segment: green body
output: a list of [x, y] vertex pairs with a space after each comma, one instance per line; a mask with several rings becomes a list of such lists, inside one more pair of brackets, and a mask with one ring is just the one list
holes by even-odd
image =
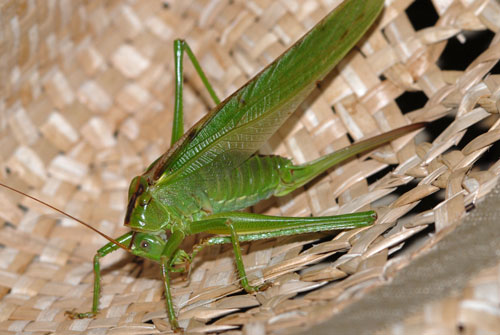
[[[163, 186], [151, 188], [151, 194], [154, 199], [169, 207], [171, 216], [179, 215], [177, 219], [193, 221], [213, 213], [218, 213], [243, 209], [271, 196], [282, 186], [286, 173], [285, 167], [291, 165], [290, 160], [277, 156], [253, 156], [240, 165], [232, 169], [222, 169], [216, 174], [209, 170], [202, 170], [178, 181], [174, 181]], [[139, 210], [146, 212], [148, 208], [144, 207]]]
[[[179, 329], [171, 297], [170, 272], [180, 270], [176, 265], [190, 261], [203, 246], [221, 243], [232, 243], [235, 256], [235, 260], [242, 287], [249, 293], [268, 286], [256, 287], [249, 285], [242, 260], [239, 242], [309, 232], [360, 227], [372, 224], [377, 217], [374, 211], [337, 216], [300, 218], [267, 216], [238, 211], [272, 196], [282, 196], [305, 184], [332, 166], [359, 153], [376, 147], [423, 125], [413, 125], [395, 130], [302, 165], [294, 165], [289, 159], [277, 156], [259, 156], [254, 154], [268, 138], [276, 131], [298, 106], [354, 45], [370, 26], [382, 9], [383, 0], [348, 0], [330, 13], [300, 40], [245, 85], [220, 103], [188, 45], [179, 39], [174, 45], [176, 64], [176, 97], [171, 149], [151, 164], [144, 174], [133, 179], [130, 186], [125, 224], [131, 231], [100, 249], [94, 259], [95, 280], [92, 312], [70, 315], [74, 317], [93, 317], [98, 311], [100, 283], [99, 259], [122, 246], [136, 255], [160, 262], [164, 281], [167, 314], [173, 329]], [[191, 129], [183, 135], [182, 88], [182, 61], [184, 51], [188, 55], [217, 106]], [[202, 232], [216, 234], [194, 247], [191, 255], [179, 248], [185, 236]]]
[[[125, 224], [136, 231], [160, 232], [198, 220], [207, 215], [227, 211], [240, 210], [272, 195], [283, 195], [303, 185], [290, 178], [291, 161], [281, 158], [252, 156], [283, 123], [316, 86], [344, 56], [366, 31], [381, 10], [383, 1], [346, 1], [322, 20], [308, 33], [282, 55], [241, 88], [222, 102], [178, 140], [179, 133], [174, 131], [172, 148], [153, 163], [146, 172], [131, 183], [129, 203]], [[324, 171], [325, 167], [309, 179]]]

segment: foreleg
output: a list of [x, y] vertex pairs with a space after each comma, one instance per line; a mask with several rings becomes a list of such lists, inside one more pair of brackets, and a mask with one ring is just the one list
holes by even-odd
[[[93, 298], [92, 311], [84, 313], [66, 312], [65, 314], [72, 318], [82, 319], [94, 317], [98, 313], [99, 309], [99, 305], [101, 284], [100, 258], [101, 258], [118, 249], [119, 249], [119, 246], [115, 244], [110, 242], [103, 247], [99, 249], [94, 257], [94, 285]], [[128, 232], [115, 240], [127, 247], [130, 245], [131, 238], [132, 236], [132, 232]]]

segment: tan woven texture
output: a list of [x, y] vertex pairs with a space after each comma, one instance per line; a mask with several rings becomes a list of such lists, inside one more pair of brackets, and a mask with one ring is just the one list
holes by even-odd
[[[242, 244], [249, 277], [272, 282], [272, 288], [254, 295], [243, 294], [238, 284], [231, 246], [207, 247], [195, 260], [189, 279], [177, 274], [173, 280], [173, 294], [181, 325], [192, 332], [227, 332], [233, 334], [285, 333], [314, 324], [336, 311], [326, 311], [319, 317], [311, 312], [326, 301], [341, 309], [400, 270], [422, 251], [436, 243], [435, 236], [444, 233], [496, 185], [500, 166], [494, 144], [500, 137], [500, 75], [489, 74], [500, 57], [500, 2], [493, 0], [432, 0], [438, 18], [436, 24], [416, 31], [405, 12], [413, 0], [386, 1], [386, 10], [363, 40], [261, 150], [290, 157], [300, 164], [364, 138], [413, 122], [434, 121], [427, 130], [408, 135], [387, 146], [331, 170], [328, 175], [284, 198], [273, 198], [252, 208], [255, 212], [286, 216], [331, 215], [375, 208], [380, 216], [375, 226], [350, 231], [294, 236]], [[169, 147], [174, 87], [172, 39], [187, 39], [220, 97], [227, 96], [280, 54], [341, 1], [238, 0], [126, 1], [4, 1], [0, 2], [0, 144], [1, 180], [88, 222], [101, 231], [115, 237], [127, 231], [122, 225], [129, 182]], [[158, 265], [117, 252], [103, 258], [101, 312], [95, 319], [71, 320], [64, 315], [66, 310], [89, 311], [92, 303], [92, 258], [105, 239], [47, 208], [7, 190], [0, 189], [0, 333], [117, 334], [151, 334], [171, 331], [164, 308], [162, 284]], [[451, 324], [480, 315], [490, 323], [479, 322], [466, 334], [485, 334], [499, 325], [499, 267], [481, 273], [460, 296], [436, 303], [427, 310], [437, 317], [416, 316], [398, 325], [419, 333], [430, 325]], [[463, 31], [489, 31], [493, 37], [464, 70], [441, 70], [438, 60], [450, 38], [465, 43], [472, 35]], [[185, 115], [188, 128], [211, 108], [212, 102], [190, 63], [186, 61]], [[471, 286], [483, 289], [476, 300], [487, 299], [492, 306], [466, 314], [445, 314], [470, 298]], [[429, 99], [422, 108], [402, 111], [395, 99], [407, 92], [420, 92]], [[186, 246], [196, 243], [195, 237], [187, 238]]]

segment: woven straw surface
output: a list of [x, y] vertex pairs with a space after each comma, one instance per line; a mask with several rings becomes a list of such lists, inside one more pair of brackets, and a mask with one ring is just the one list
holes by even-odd
[[[283, 198], [268, 200], [252, 208], [255, 212], [289, 216], [330, 215], [374, 208], [380, 216], [375, 226], [337, 233], [296, 236], [242, 244], [249, 277], [272, 281], [272, 287], [255, 295], [240, 294], [230, 246], [206, 248], [194, 262], [189, 282], [182, 276], [174, 276], [174, 298], [181, 325], [191, 331], [257, 334], [283, 332], [311, 325], [328, 317], [336, 311], [326, 311], [320, 315], [309, 313], [327, 301], [341, 309], [357, 296], [382, 283], [436, 241], [433, 234], [446, 231], [496, 184], [500, 169], [497, 151], [488, 149], [499, 139], [500, 76], [488, 75], [500, 57], [500, 2], [493, 0], [432, 0], [438, 22], [425, 28], [414, 29], [405, 11], [414, 2], [410, 0], [386, 1], [386, 9], [374, 28], [261, 150], [291, 157], [300, 164], [360, 139], [416, 121], [436, 121], [414, 141], [415, 133], [330, 171], [329, 175]], [[340, 1], [273, 1], [261, 0], [239, 1], [195, 0], [171, 1], [0, 1], [0, 126], [1, 180], [85, 220], [108, 235], [118, 236], [127, 230], [122, 227], [129, 181], [168, 148], [173, 107], [172, 39], [180, 37], [188, 40], [219, 96], [227, 96], [287, 48]], [[0, 333], [43, 333], [142, 334], [169, 332], [158, 265], [117, 252], [104, 258], [100, 314], [94, 319], [70, 320], [63, 314], [68, 310], [89, 311], [92, 297], [92, 257], [105, 241], [94, 233], [17, 194], [0, 189], [0, 298]], [[450, 38], [465, 43], [470, 36], [462, 31], [492, 31], [493, 39], [462, 69], [442, 70], [438, 61]], [[190, 64], [186, 62], [185, 115], [189, 127], [211, 108], [211, 100]], [[404, 110], [394, 100], [406, 92], [419, 92], [429, 100], [421, 106]], [[483, 273], [470, 284], [490, 282], [484, 287], [498, 293], [498, 267]], [[399, 327], [425, 327], [425, 323], [450, 322], [451, 318], [428, 318], [417, 316]], [[431, 307], [446, 312], [448, 300]], [[189, 237], [185, 245], [196, 243], [194, 237]]]

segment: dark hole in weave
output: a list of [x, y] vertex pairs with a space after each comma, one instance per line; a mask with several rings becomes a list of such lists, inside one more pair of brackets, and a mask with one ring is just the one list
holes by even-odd
[[[487, 118], [467, 128], [466, 133], [458, 144], [456, 148], [461, 150], [462, 149], [473, 140], [479, 136], [488, 132], [488, 130], [499, 117], [496, 115], [492, 115]], [[496, 162], [500, 156], [500, 143], [497, 141], [484, 153], [481, 156], [475, 163], [473, 169], [476, 170], [484, 171], [490, 168], [490, 166]]]
[[426, 124], [425, 129], [426, 132], [432, 136], [432, 139], [436, 138], [436, 137], [444, 131], [455, 119], [455, 116], [453, 112], [453, 115], [448, 115], [441, 118], [430, 123]]
[[394, 169], [394, 166], [390, 165], [381, 170], [367, 177], [366, 179], [369, 185], [370, 185], [381, 179], [390, 172]]
[[435, 232], [435, 228], [433, 224], [431, 224], [421, 231], [413, 235], [404, 241], [404, 246], [400, 249], [391, 254], [390, 254], [389, 258], [393, 258], [404, 255], [410, 255], [413, 251], [417, 250], [421, 247], [428, 242], [428, 237]]
[[[348, 250], [343, 251], [341, 250], [337, 252], [326, 258], [325, 258], [320, 262], [323, 263], [332, 263], [336, 261], [342, 256], [346, 254]], [[333, 237], [330, 237], [330, 240], [333, 240]], [[340, 279], [338, 280], [343, 280], [341, 279]], [[318, 264], [320, 264], [319, 262]]]
[[387, 79], [385, 75], [384, 74], [380, 74], [378, 78], [379, 78], [380, 81], [385, 81]]
[[[406, 222], [412, 222], [408, 219], [412, 216], [434, 208], [444, 200], [444, 190], [442, 189], [425, 197], [402, 218]], [[397, 255], [405, 254], [414, 250], [413, 246], [417, 247], [426, 241], [429, 234], [432, 234], [435, 230], [435, 226], [432, 224], [404, 241], [404, 247], [390, 255], [390, 259], [399, 256]], [[420, 180], [419, 179], [415, 179], [406, 185], [398, 187], [396, 191], [392, 193], [392, 196], [396, 195], [398, 198], [405, 193], [415, 188]], [[391, 229], [386, 232], [386, 234], [391, 234]]]
[[439, 17], [432, 3], [432, 1], [428, 0], [419, 0], [413, 2], [405, 11], [412, 25], [415, 30], [419, 30], [425, 28], [434, 26], [437, 21]]
[[[483, 134], [488, 131], [488, 130], [482, 122], [486, 121], [484, 120], [483, 120], [470, 126], [466, 128], [466, 131], [464, 135], [458, 144], [457, 143], [456, 149], [462, 150], [468, 143], [480, 135]], [[498, 116], [493, 117], [496, 119], [497, 117]]]
[[[407, 217], [408, 215], [417, 214], [424, 212], [424, 211], [432, 209], [444, 200], [443, 194], [439, 191], [425, 197], [413, 208], [403, 217]], [[390, 195], [400, 197], [404, 194], [414, 189], [420, 181], [420, 179], [414, 179], [407, 184], [400, 186]]]
[[500, 142], [498, 141], [497, 141], [476, 161], [473, 170], [485, 171], [489, 169], [498, 159], [500, 156]]
[[[470, 142], [476, 138], [480, 135], [486, 133], [489, 127], [485, 124], [489, 124], [492, 125], [492, 122], [488, 122], [488, 118], [486, 118], [466, 128], [466, 132], [465, 133], [458, 144], [456, 146], [457, 149], [461, 150]], [[494, 120], [493, 121], [493, 122], [499, 117], [495, 116], [491, 116], [493, 117], [488, 117]]]
[[320, 238], [309, 243], [304, 244], [302, 247], [301, 253], [315, 246], [316, 245], [321, 244], [321, 243], [330, 241], [341, 231], [337, 230], [334, 230], [330, 231], [326, 231], [322, 233], [327, 234], [326, 236]]
[[424, 107], [428, 100], [427, 96], [421, 91], [409, 92], [411, 91], [407, 91], [395, 99], [396, 103], [400, 109], [403, 114], [416, 110], [420, 108]]
[[464, 70], [482, 53], [487, 49], [494, 36], [494, 33], [488, 30], [482, 31], [463, 31], [462, 34], [466, 39], [465, 43], [461, 43], [456, 37], [449, 39], [447, 44], [437, 63], [441, 70]]
[[497, 62], [493, 68], [491, 69], [490, 73], [493, 74], [500, 74], [500, 62], [497, 61]]

